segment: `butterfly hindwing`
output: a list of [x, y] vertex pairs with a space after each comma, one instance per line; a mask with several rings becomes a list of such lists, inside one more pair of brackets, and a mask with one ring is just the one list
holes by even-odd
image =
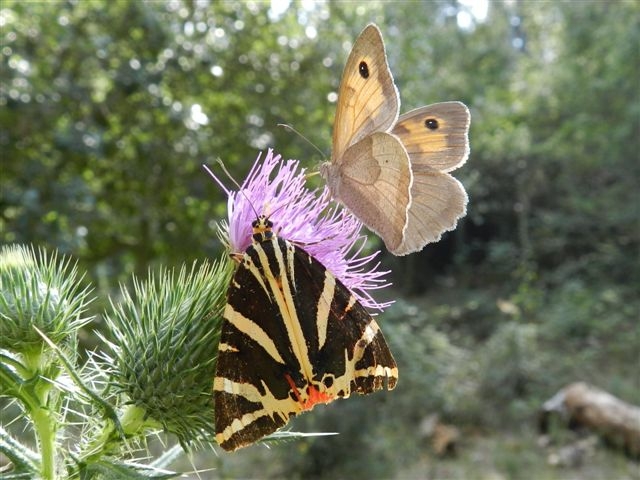
[[450, 175], [424, 165], [418, 165], [413, 168], [414, 189], [412, 187], [412, 202], [408, 214], [408, 220], [402, 241], [396, 249], [390, 251], [396, 255], [404, 255], [421, 250], [425, 244], [438, 241], [444, 232], [454, 229], [459, 218], [465, 215], [468, 198], [465, 190], [461, 183]]
[[397, 378], [397, 367], [376, 322], [355, 299], [349, 290], [320, 263], [302, 249], [283, 239], [274, 237], [253, 244], [246, 251], [229, 288], [222, 329], [214, 387], [217, 442], [227, 450], [234, 450], [250, 444], [284, 426], [292, 416], [309, 409], [318, 403], [327, 403], [339, 397], [348, 397], [352, 392], [367, 393], [383, 388], [394, 388]]
[[412, 182], [412, 174], [408, 158], [404, 147], [396, 137], [388, 133], [376, 132], [348, 149], [338, 177], [332, 188], [333, 195], [338, 198], [370, 229], [381, 237], [390, 251], [395, 250], [402, 241], [404, 228], [407, 222], [408, 208], [411, 202], [410, 189]]
[[391, 132], [398, 137], [405, 147], [411, 160], [412, 166], [421, 165], [428, 166], [439, 171], [448, 172], [454, 170], [465, 163], [469, 155], [469, 145], [468, 136], [470, 121], [470, 114], [468, 109], [463, 103], [453, 101], [433, 104], [412, 110], [400, 116], [396, 124]]
[[408, 212], [407, 223], [401, 244], [394, 250], [390, 249], [395, 255], [402, 255], [421, 250], [425, 244], [438, 241], [444, 232], [454, 229], [459, 218], [465, 215], [468, 198], [463, 185], [448, 173], [465, 163], [469, 154], [468, 134], [470, 119], [468, 107], [459, 102], [443, 102], [415, 109], [401, 116], [392, 132], [402, 142], [410, 157], [413, 180], [411, 188], [411, 202]]

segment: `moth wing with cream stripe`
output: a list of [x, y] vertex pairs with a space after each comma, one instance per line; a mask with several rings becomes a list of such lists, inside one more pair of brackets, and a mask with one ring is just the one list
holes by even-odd
[[402, 241], [394, 254], [402, 255], [421, 250], [425, 244], [438, 241], [443, 232], [454, 229], [458, 219], [465, 215], [468, 198], [463, 185], [448, 173], [464, 164], [469, 156], [468, 132], [470, 121], [469, 109], [462, 102], [442, 102], [413, 110], [401, 116], [391, 132], [401, 140], [410, 158], [413, 180], [407, 226], [404, 232]]
[[319, 262], [293, 243], [275, 236], [266, 237], [254, 242], [244, 254], [228, 290], [214, 383], [214, 394], [216, 439], [223, 448], [231, 451], [251, 444], [285, 425], [292, 416], [310, 409], [318, 403], [327, 403], [355, 392], [365, 394], [384, 388], [394, 389], [397, 379], [397, 366], [377, 324], [346, 287]]

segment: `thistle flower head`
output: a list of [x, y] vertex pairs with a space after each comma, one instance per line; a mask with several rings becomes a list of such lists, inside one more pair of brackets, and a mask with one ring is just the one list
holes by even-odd
[[390, 303], [377, 303], [369, 293], [371, 289], [383, 288], [389, 284], [382, 278], [389, 272], [379, 271], [379, 263], [371, 264], [379, 252], [367, 255], [362, 254], [366, 239], [361, 233], [362, 223], [345, 209], [330, 205], [330, 192], [326, 187], [321, 191], [307, 189], [305, 171], [296, 160], [286, 160], [269, 150], [264, 160], [259, 156], [239, 191], [229, 191], [216, 176], [209, 172], [228, 195], [228, 223], [221, 224], [220, 236], [231, 252], [244, 252], [252, 242], [252, 223], [258, 215], [267, 215], [273, 224], [273, 230], [275, 234], [298, 245], [319, 261], [349, 288], [364, 306], [371, 309], [384, 310]]

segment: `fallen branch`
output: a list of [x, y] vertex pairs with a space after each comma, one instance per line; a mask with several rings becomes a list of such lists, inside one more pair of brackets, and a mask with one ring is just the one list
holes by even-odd
[[567, 420], [570, 427], [575, 428], [582, 427], [590, 430], [599, 435], [607, 444], [620, 449], [633, 458], [640, 458], [640, 408], [625, 402], [605, 391], [583, 382], [576, 382], [565, 387], [542, 405], [539, 421], [540, 434], [548, 434], [551, 415], [558, 414]]

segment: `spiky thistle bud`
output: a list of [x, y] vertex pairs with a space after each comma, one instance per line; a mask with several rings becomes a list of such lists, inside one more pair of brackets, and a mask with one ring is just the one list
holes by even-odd
[[82, 316], [89, 301], [89, 288], [81, 289], [76, 265], [72, 265], [69, 259], [58, 260], [57, 254], [49, 255], [43, 250], [36, 251], [32, 248], [19, 245], [8, 245], [0, 249], [0, 348], [17, 353], [33, 353], [42, 351], [45, 342], [38, 330], [48, 337], [53, 343], [74, 348], [77, 331], [91, 319]]
[[[208, 436], [213, 430], [213, 411], [211, 396], [220, 321], [225, 302], [225, 294], [233, 269], [231, 262], [205, 263], [188, 271], [183, 267], [177, 274], [162, 269], [156, 279], [152, 274], [148, 280], [141, 282], [134, 279], [135, 300], [124, 288], [122, 293], [123, 299], [105, 321], [114, 340], [109, 342], [113, 356], [112, 376], [115, 383], [142, 418], [128, 418], [127, 422], [142, 427], [160, 425], [165, 431], [175, 434], [183, 446]], [[125, 431], [130, 430], [128, 425], [122, 425]]]

